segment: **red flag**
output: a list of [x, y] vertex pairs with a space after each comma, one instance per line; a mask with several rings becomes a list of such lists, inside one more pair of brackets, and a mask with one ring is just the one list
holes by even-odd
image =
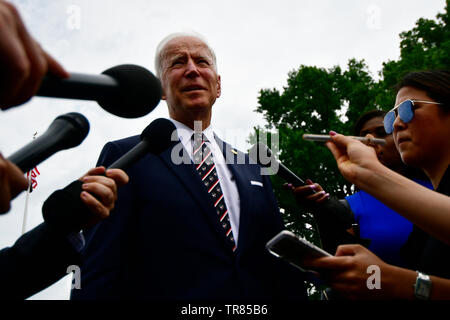
[[36, 166], [35, 168], [28, 172], [27, 173], [27, 179], [30, 179], [31, 176], [30, 192], [31, 192], [36, 188], [38, 184], [37, 179], [36, 179], [39, 174], [40, 176], [40, 173], [37, 168]]

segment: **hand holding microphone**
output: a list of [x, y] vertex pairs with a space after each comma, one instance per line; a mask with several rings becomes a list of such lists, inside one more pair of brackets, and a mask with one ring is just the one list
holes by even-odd
[[16, 152], [6, 159], [0, 154], [0, 214], [8, 212], [10, 207], [10, 201], [21, 192], [27, 189], [28, 183], [24, 176], [24, 172], [27, 172], [58, 151], [74, 147], [80, 144], [88, 134], [89, 128], [89, 124], [87, 120], [83, 115], [76, 113], [69, 113], [60, 116], [55, 119], [45, 133]]
[[[128, 177], [124, 171], [150, 152], [156, 154], [158, 154], [168, 148], [172, 142], [171, 138], [174, 131], [175, 127], [171, 121], [166, 119], [156, 119], [145, 128], [141, 135], [141, 141], [133, 148], [112, 164], [106, 170], [106, 177], [101, 175], [105, 172], [103, 167], [92, 169], [87, 175], [98, 175], [91, 177], [84, 177], [73, 182], [63, 189], [55, 191], [45, 202], [42, 209], [44, 220], [50, 224], [57, 226], [61, 230], [67, 232], [75, 232], [92, 225], [102, 219], [106, 217], [111, 209], [117, 195], [117, 191], [112, 183], [112, 179], [119, 186], [124, 184], [128, 181]], [[96, 194], [96, 198], [89, 196], [83, 199], [83, 185]], [[104, 208], [99, 207], [100, 202], [103, 204]], [[89, 183], [98, 183], [95, 185], [89, 185]], [[105, 186], [110, 188], [110, 191], [106, 190]], [[99, 183], [103, 184], [103, 187], [97, 184]], [[90, 206], [88, 212], [86, 206]]]
[[[294, 187], [292, 184], [284, 184], [283, 186], [286, 190], [290, 190], [292, 191], [297, 202], [302, 205], [308, 207], [312, 207], [325, 201], [330, 198], [330, 194], [325, 192], [325, 191], [320, 184], [314, 182], [309, 179], [306, 180], [306, 185]], [[311, 189], [312, 190], [316, 193], [312, 193]]]
[[114, 204], [117, 199], [117, 195], [118, 187], [125, 185], [129, 180], [128, 176], [122, 169], [110, 169], [106, 170], [104, 167], [97, 167], [90, 170], [82, 177], [79, 180], [83, 182], [82, 187], [82, 191], [80, 195], [81, 200], [89, 210], [91, 214], [86, 216], [86, 219], [82, 228], [88, 228], [94, 225], [100, 221], [109, 217], [110, 211], [114, 208]]
[[134, 65], [121, 65], [106, 70], [100, 75], [69, 73], [54, 59], [46, 52], [40, 46], [29, 34], [16, 8], [10, 3], [0, 0], [0, 71], [0, 108], [4, 110], [25, 103], [34, 95], [63, 98], [89, 100], [97, 101], [102, 108], [111, 113], [120, 117], [131, 118], [140, 117], [149, 113], [158, 105], [162, 94], [160, 82], [151, 72], [142, 67]]
[[49, 75], [44, 78], [37, 94], [39, 96], [59, 98], [89, 100], [96, 101], [106, 111], [120, 117], [129, 118], [135, 118], [143, 116], [151, 112], [158, 104], [161, 99], [162, 94], [162, 90], [160, 82], [150, 71], [137, 65], [126, 64], [109, 68], [99, 75], [75, 73], [71, 73], [68, 78], [63, 79]]
[[[119, 169], [106, 170], [103, 166], [89, 170], [87, 174], [67, 187], [73, 192], [61, 199], [53, 212], [56, 222], [65, 227], [60, 230], [67, 232], [83, 227], [88, 227], [107, 217], [112, 209], [117, 198], [117, 187], [127, 183], [128, 177], [125, 172]], [[45, 133], [13, 154], [4, 162], [9, 163], [5, 175], [1, 176], [3, 180], [14, 174], [15, 180], [22, 183], [15, 183], [15, 190], [11, 187], [1, 193], [1, 212], [9, 211], [9, 200], [27, 187], [27, 182], [22, 173], [28, 171], [58, 151], [78, 146], [85, 138], [89, 131], [89, 123], [85, 117], [78, 113], [69, 113], [57, 117], [51, 124]], [[2, 189], [10, 185], [2, 182]], [[47, 200], [42, 210], [46, 207]], [[59, 190], [54, 193], [62, 192]]]
[[17, 10], [12, 4], [0, 0], [0, 104], [0, 108], [5, 109], [22, 104], [28, 100], [36, 93], [40, 86], [42, 78], [47, 73], [59, 78], [67, 78], [69, 75], [60, 64], [41, 48], [37, 42], [29, 35]]

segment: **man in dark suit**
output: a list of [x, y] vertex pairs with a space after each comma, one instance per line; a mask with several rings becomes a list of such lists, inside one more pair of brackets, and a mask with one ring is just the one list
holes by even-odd
[[[119, 200], [110, 218], [85, 231], [86, 242], [81, 270], [81, 290], [72, 290], [72, 299], [116, 299], [120, 298], [187, 301], [196, 300], [244, 300], [305, 299], [306, 294], [301, 273], [270, 255], [265, 248], [266, 242], [284, 228], [269, 178], [261, 174], [261, 168], [255, 164], [249, 164], [248, 156], [237, 151], [219, 139], [210, 126], [212, 106], [221, 93], [221, 81], [216, 69], [215, 54], [205, 41], [196, 35], [174, 34], [165, 38], [158, 47], [155, 62], [158, 76], [162, 81], [163, 99], [167, 102], [170, 118], [177, 130], [178, 141], [173, 141], [167, 149], [158, 154], [149, 153], [129, 169], [130, 183], [119, 190]], [[98, 163], [107, 166], [129, 150], [139, 142], [139, 137], [135, 136], [108, 143], [103, 149]], [[181, 161], [179, 150], [189, 156], [188, 161]]]

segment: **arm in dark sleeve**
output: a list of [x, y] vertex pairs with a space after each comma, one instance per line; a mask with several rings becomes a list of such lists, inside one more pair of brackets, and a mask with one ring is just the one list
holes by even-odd
[[[118, 189], [118, 197], [119, 201], [116, 201], [114, 209], [110, 212], [110, 216], [90, 228], [82, 230], [86, 243], [81, 253], [81, 289], [73, 289], [71, 292], [71, 300], [113, 299], [134, 294], [131, 292], [122, 292], [120, 285], [117, 285], [120, 271], [120, 261], [122, 261], [125, 250], [121, 250], [124, 243], [123, 239], [128, 237], [122, 235], [125, 232], [129, 214], [131, 214], [133, 202], [132, 197], [132, 190], [133, 179], [129, 183], [123, 186]], [[130, 149], [134, 145], [130, 144], [129, 148], [121, 149], [117, 143], [109, 142], [103, 148], [97, 162], [96, 166], [102, 165], [107, 167], [119, 158]], [[130, 177], [134, 176], [130, 168], [128, 171]]]
[[1, 285], [0, 298], [7, 299], [25, 299], [34, 294], [48, 287], [66, 275], [68, 265], [80, 265], [80, 258], [78, 253], [68, 240], [67, 236], [45, 222], [21, 236], [12, 247], [5, 248], [0, 251], [0, 283]]
[[[307, 300], [307, 294], [304, 274], [288, 263], [273, 256], [266, 250], [266, 254], [270, 255], [271, 261], [273, 263], [275, 272], [277, 278], [274, 296], [274, 299], [280, 301], [294, 301]], [[268, 195], [268, 200], [272, 207], [271, 210], [275, 215], [275, 221], [278, 221], [280, 226], [278, 232], [274, 233], [272, 237], [282, 230], [286, 229], [284, 224], [275, 194], [274, 195], [272, 184], [268, 175], [262, 177], [263, 179], [265, 188]]]
[[[319, 233], [322, 243], [322, 248], [333, 255], [336, 251], [337, 247], [342, 244], [358, 243], [367, 246], [369, 240], [360, 238], [354, 215], [346, 200], [342, 200], [332, 197], [327, 200], [314, 206], [311, 210], [317, 224]], [[353, 234], [348, 231], [348, 230], [352, 230]]]

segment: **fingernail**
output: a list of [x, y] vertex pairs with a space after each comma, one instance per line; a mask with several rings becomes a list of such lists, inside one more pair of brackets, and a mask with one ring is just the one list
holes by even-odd
[[86, 184], [82, 184], [82, 189], [86, 189], [87, 187], [87, 185]]
[[87, 197], [87, 192], [84, 192], [84, 190], [81, 194], [82, 197], [85, 198]]
[[309, 184], [313, 184], [312, 180], [308, 179], [305, 181]]
[[329, 132], [330, 136], [335, 136], [337, 133], [335, 131], [331, 131]]
[[290, 182], [288, 185], [289, 188], [292, 188], [293, 186]]
[[312, 189], [316, 189], [317, 186], [314, 184], [312, 184], [308, 186]]
[[328, 198], [330, 195], [331, 194], [327, 193], [324, 195]]
[[323, 191], [318, 192], [318, 194], [325, 194], [325, 191], [321, 190]]

